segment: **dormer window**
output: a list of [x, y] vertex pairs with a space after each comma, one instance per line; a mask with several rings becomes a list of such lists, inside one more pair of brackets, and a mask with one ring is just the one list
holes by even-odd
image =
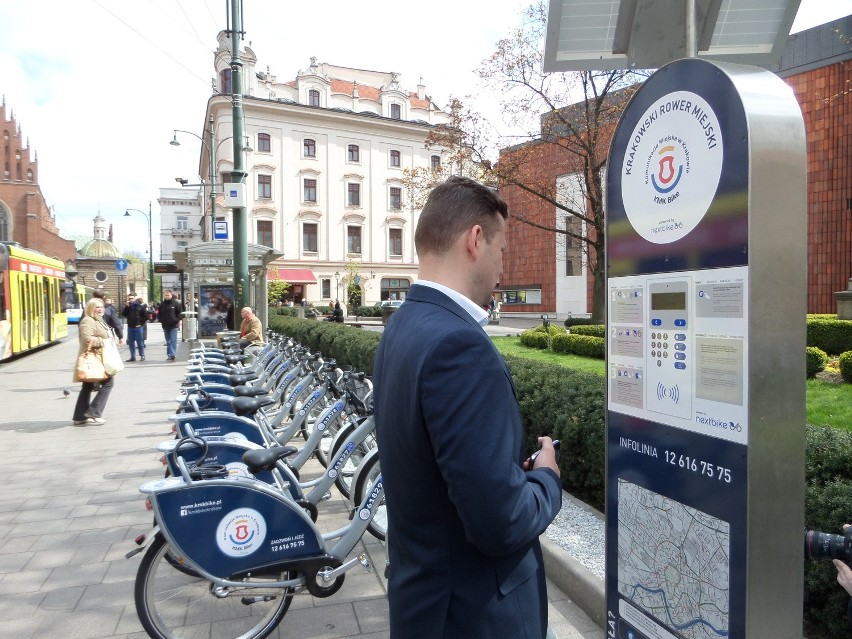
[[320, 106], [320, 93], [317, 89], [312, 89], [308, 91], [308, 105], [318, 107]]
[[390, 105], [390, 117], [397, 120], [401, 119], [401, 106], [395, 103]]

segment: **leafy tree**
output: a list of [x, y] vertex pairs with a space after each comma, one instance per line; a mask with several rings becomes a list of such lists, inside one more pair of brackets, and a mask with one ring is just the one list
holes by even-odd
[[[592, 316], [600, 321], [604, 318], [606, 305], [605, 266], [604, 170], [612, 134], [627, 103], [648, 73], [626, 70], [542, 73], [547, 7], [539, 2], [524, 10], [521, 25], [497, 43], [496, 51], [483, 62], [477, 72], [486, 89], [498, 97], [497, 104], [504, 121], [502, 126], [513, 128], [512, 134], [502, 134], [493, 121], [455, 99], [450, 107], [450, 123], [434, 128], [427, 141], [427, 147], [443, 149], [448, 161], [442, 164], [440, 171], [422, 171], [408, 176], [408, 186], [414, 194], [432, 186], [450, 174], [463, 174], [507, 189], [518, 189], [524, 194], [548, 204], [509, 212], [515, 220], [578, 242], [583, 248], [583, 258], [594, 278]], [[497, 162], [492, 162], [495, 139], [502, 145]], [[555, 171], [541, 171], [542, 162], [547, 162]], [[568, 179], [556, 180], [554, 175], [565, 175]]]
[[290, 289], [292, 285], [283, 280], [275, 280], [269, 282], [267, 291], [268, 297], [268, 305], [272, 306], [276, 305]]

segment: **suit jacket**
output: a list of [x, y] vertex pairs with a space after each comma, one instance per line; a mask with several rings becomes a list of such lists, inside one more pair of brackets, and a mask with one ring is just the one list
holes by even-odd
[[546, 588], [539, 537], [562, 506], [559, 477], [550, 469], [523, 472], [524, 440], [519, 410], [509, 370], [482, 328], [457, 304], [436, 289], [413, 285], [403, 305], [390, 318], [374, 360], [374, 400], [381, 467], [386, 494], [390, 569], [388, 586], [391, 638], [544, 638], [547, 625]]

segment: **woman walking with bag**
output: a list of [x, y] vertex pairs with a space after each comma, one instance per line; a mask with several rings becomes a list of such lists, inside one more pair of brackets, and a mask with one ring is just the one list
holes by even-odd
[[[113, 339], [113, 335], [104, 319], [104, 304], [102, 300], [94, 298], [87, 303], [84, 314], [79, 323], [79, 346], [78, 357], [90, 349], [100, 353], [105, 341]], [[91, 395], [95, 388], [96, 381], [84, 381], [75, 406], [73, 418], [74, 425], [83, 426], [90, 424], [105, 424], [102, 414], [113, 386], [113, 377], [109, 376], [99, 383], [100, 387], [94, 400], [91, 400]]]

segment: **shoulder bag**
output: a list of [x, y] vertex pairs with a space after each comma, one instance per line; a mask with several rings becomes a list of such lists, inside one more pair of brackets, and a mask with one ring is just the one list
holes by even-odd
[[113, 329], [110, 327], [110, 338], [104, 339], [101, 351], [101, 360], [106, 373], [110, 376], [113, 376], [124, 369], [124, 364], [116, 343], [116, 337]]
[[81, 382], [98, 382], [106, 380], [108, 377], [100, 357], [90, 348], [78, 356], [76, 364], [75, 375], [75, 380]]

